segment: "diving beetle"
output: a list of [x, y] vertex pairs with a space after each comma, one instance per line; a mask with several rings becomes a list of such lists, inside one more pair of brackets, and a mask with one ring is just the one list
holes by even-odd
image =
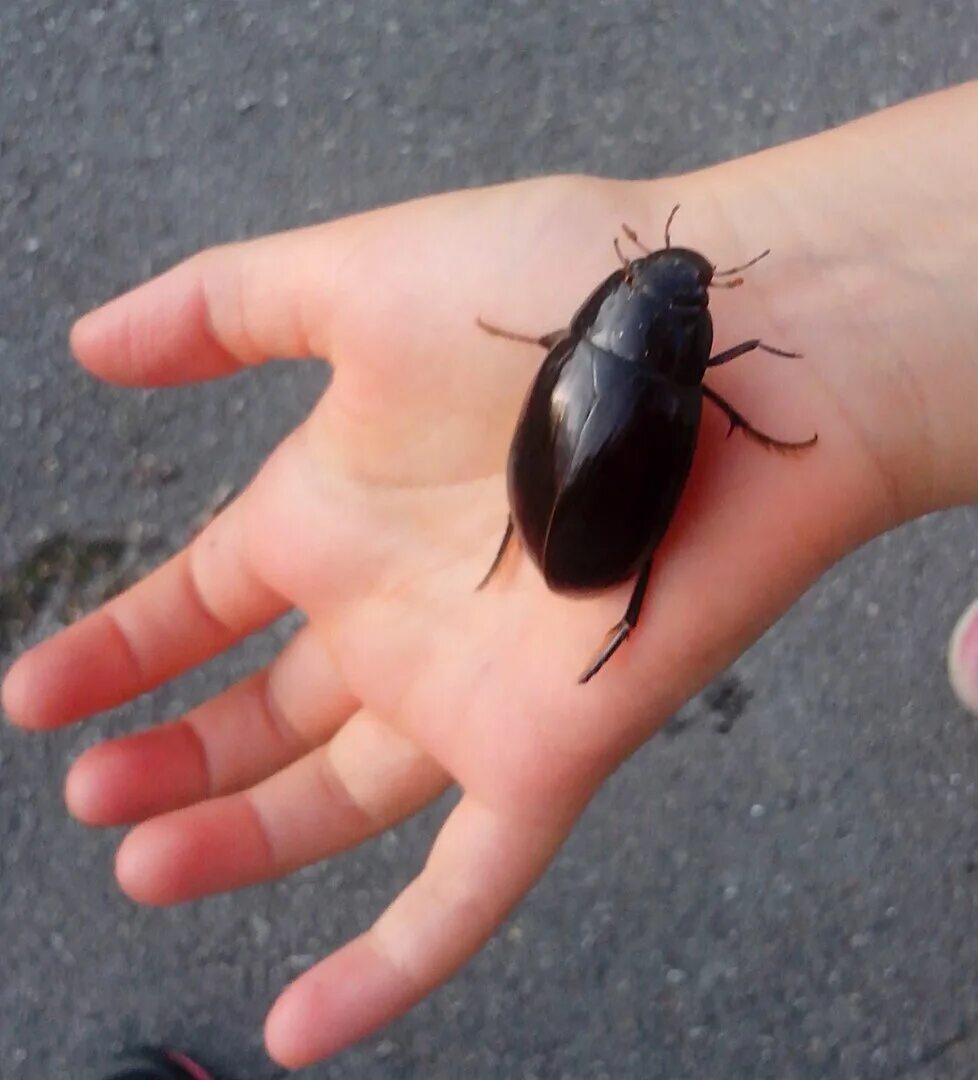
[[507, 478], [510, 513], [498, 551], [479, 589], [493, 577], [515, 532], [551, 590], [564, 594], [600, 591], [638, 575], [626, 610], [579, 681], [586, 684], [606, 663], [637, 625], [650, 574], [653, 554], [670, 524], [690, 472], [704, 397], [724, 412], [729, 422], [728, 436], [737, 428], [764, 447], [796, 452], [814, 446], [818, 435], [798, 443], [779, 440], [756, 429], [738, 411], [702, 381], [706, 371], [757, 349], [793, 359], [801, 355], [751, 339], [711, 356], [713, 325], [709, 310], [708, 287], [738, 287], [744, 280], [736, 276], [769, 254], [769, 249], [742, 265], [719, 272], [700, 252], [671, 245], [670, 231], [678, 206], [668, 215], [663, 248], [651, 251], [626, 224], [622, 231], [644, 255], [627, 259], [616, 237], [613, 245], [621, 264], [582, 304], [567, 328], [537, 337], [508, 331], [478, 318], [477, 323], [488, 334], [544, 347], [549, 351], [526, 397], [509, 452]]

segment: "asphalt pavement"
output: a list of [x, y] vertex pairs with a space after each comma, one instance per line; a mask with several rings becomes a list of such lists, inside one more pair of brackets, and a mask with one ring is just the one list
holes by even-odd
[[[291, 226], [431, 191], [561, 170], [638, 177], [688, 169], [808, 133], [976, 74], [978, 13], [973, 0], [725, 2], [327, 2], [3, 0], [0, 24], [0, 661], [176, 549], [197, 522], [251, 476], [269, 449], [306, 413], [325, 383], [320, 365], [277, 365], [217, 384], [162, 393], [128, 392], [97, 384], [70, 364], [65, 335], [74, 315], [207, 244]], [[978, 727], [952, 702], [942, 652], [957, 612], [978, 590], [975, 510], [934, 516], [867, 546], [832, 572], [716, 684], [690, 704], [604, 787], [545, 878], [473, 965], [401, 1022], [306, 1075], [327, 1078], [588, 1078], [974, 1078], [978, 1068]], [[168, 910], [139, 909], [119, 893], [110, 874], [117, 833], [90, 833], [67, 818], [59, 790], [68, 762], [102, 736], [175, 714], [268, 656], [288, 625], [156, 694], [91, 724], [39, 738], [0, 728], [0, 1075], [6, 1080], [76, 1079], [111, 1046], [161, 1039], [196, 1050], [241, 1080], [280, 1076], [261, 1050], [261, 1019], [279, 987], [367, 924], [423, 861], [445, 803], [362, 849], [277, 883]]]

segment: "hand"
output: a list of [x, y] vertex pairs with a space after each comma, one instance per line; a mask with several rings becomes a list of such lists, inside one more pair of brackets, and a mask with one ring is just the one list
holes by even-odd
[[[274, 356], [328, 356], [335, 379], [310, 418], [276, 450], [251, 486], [182, 552], [129, 591], [19, 659], [2, 689], [5, 709], [22, 726], [47, 730], [121, 703], [206, 660], [295, 607], [308, 621], [271, 665], [177, 721], [88, 750], [67, 777], [70, 810], [88, 824], [138, 823], [120, 847], [116, 873], [125, 892], [145, 903], [169, 903], [270, 878], [344, 849], [414, 813], [454, 782], [462, 791], [421, 873], [368, 932], [300, 977], [274, 1005], [265, 1031], [272, 1056], [293, 1067], [337, 1051], [410, 1007], [468, 960], [543, 871], [599, 783], [671, 713], [761, 633], [829, 564], [874, 534], [927, 510], [975, 498], [973, 403], [978, 396], [972, 303], [977, 220], [967, 133], [977, 94], [968, 86], [820, 137], [681, 179], [634, 183], [562, 177], [431, 198], [318, 227], [206, 252], [78, 322], [71, 341], [79, 360], [98, 376], [127, 385], [164, 385], [220, 376]], [[543, 352], [489, 337], [475, 326], [476, 316], [534, 334], [565, 325], [580, 299], [617, 264], [611, 243], [625, 221], [654, 247], [675, 201], [674, 241], [728, 264], [774, 248], [739, 290], [713, 294], [718, 350], [754, 336], [806, 354], [802, 361], [754, 354], [711, 374], [710, 381], [757, 425], [787, 439], [820, 434], [817, 448], [794, 458], [768, 452], [737, 436], [725, 442], [726, 420], [707, 406], [693, 476], [656, 563], [638, 631], [594, 680], [581, 688], [576, 677], [626, 605], [630, 584], [585, 601], [551, 595], [526, 557], [511, 554], [486, 591], [474, 592], [496, 549], [506, 518], [503, 468], [515, 417]], [[966, 211], [971, 231], [949, 224]]]

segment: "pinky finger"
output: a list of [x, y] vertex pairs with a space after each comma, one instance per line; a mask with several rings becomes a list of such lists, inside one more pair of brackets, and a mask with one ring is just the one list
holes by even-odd
[[299, 1068], [338, 1052], [401, 1015], [445, 981], [476, 953], [543, 871], [569, 830], [570, 821], [531, 826], [519, 820], [504, 818], [467, 796], [452, 812], [437, 839], [424, 870], [387, 909], [372, 928], [305, 973], [281, 994], [266, 1022], [265, 1041], [272, 1057], [287, 1068]]

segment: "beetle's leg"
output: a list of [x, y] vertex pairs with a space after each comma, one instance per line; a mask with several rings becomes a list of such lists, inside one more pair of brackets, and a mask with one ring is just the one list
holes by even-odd
[[613, 247], [623, 267], [626, 271], [626, 279], [627, 277], [627, 272], [631, 265], [631, 261], [624, 254], [620, 245], [619, 239], [616, 236], [613, 241]]
[[632, 261], [627, 258], [621, 249], [620, 243], [617, 237], [615, 237], [613, 243], [614, 250], [622, 264], [624, 271], [623, 279], [625, 283], [631, 286], [633, 280], [631, 271], [632, 265]]
[[760, 431], [752, 426], [740, 413], [708, 386], [703, 385], [702, 390], [705, 397], [719, 407], [727, 417], [730, 425], [728, 432], [728, 437], [734, 430], [739, 428], [750, 438], [767, 448], [787, 451], [807, 449], [815, 444], [818, 438], [817, 433], [807, 440], [796, 442], [779, 440]]
[[745, 263], [723, 271], [714, 270], [714, 278], [734, 275], [755, 265], [771, 253], [771, 249], [768, 248]]
[[[647, 255], [652, 255], [653, 251], [639, 239], [635, 230], [623, 222], [622, 229], [626, 236], [642, 251]], [[674, 219], [680, 207], [679, 203], [672, 208], [666, 222], [664, 234], [664, 243], [665, 249], [669, 249], [671, 245], [670, 229]]]
[[765, 344], [759, 339], [752, 339], [730, 348], [710, 358], [706, 367], [716, 367], [747, 353], [758, 349], [776, 355], [789, 358], [801, 358], [802, 354], [781, 349]]
[[647, 255], [651, 255], [652, 251], [639, 239], [635, 230], [631, 228], [626, 224], [622, 223], [622, 229], [625, 234], [632, 243]]
[[609, 631], [606, 642], [597, 656], [588, 668], [579, 678], [579, 683], [583, 684], [587, 682], [597, 673], [624, 642], [636, 625], [649, 581], [651, 566], [650, 558], [641, 569], [624, 616], [620, 622]]
[[568, 333], [567, 329], [560, 329], [540, 336], [536, 336], [509, 331], [489, 323], [479, 317], [475, 320], [479, 327], [490, 335], [529, 344], [539, 345], [549, 350], [566, 337]]
[[505, 552], [512, 537], [514, 529], [511, 515], [507, 520], [507, 524], [498, 550], [489, 569], [481, 581], [476, 588], [477, 591], [481, 590], [490, 580], [498, 568], [501, 562]]

